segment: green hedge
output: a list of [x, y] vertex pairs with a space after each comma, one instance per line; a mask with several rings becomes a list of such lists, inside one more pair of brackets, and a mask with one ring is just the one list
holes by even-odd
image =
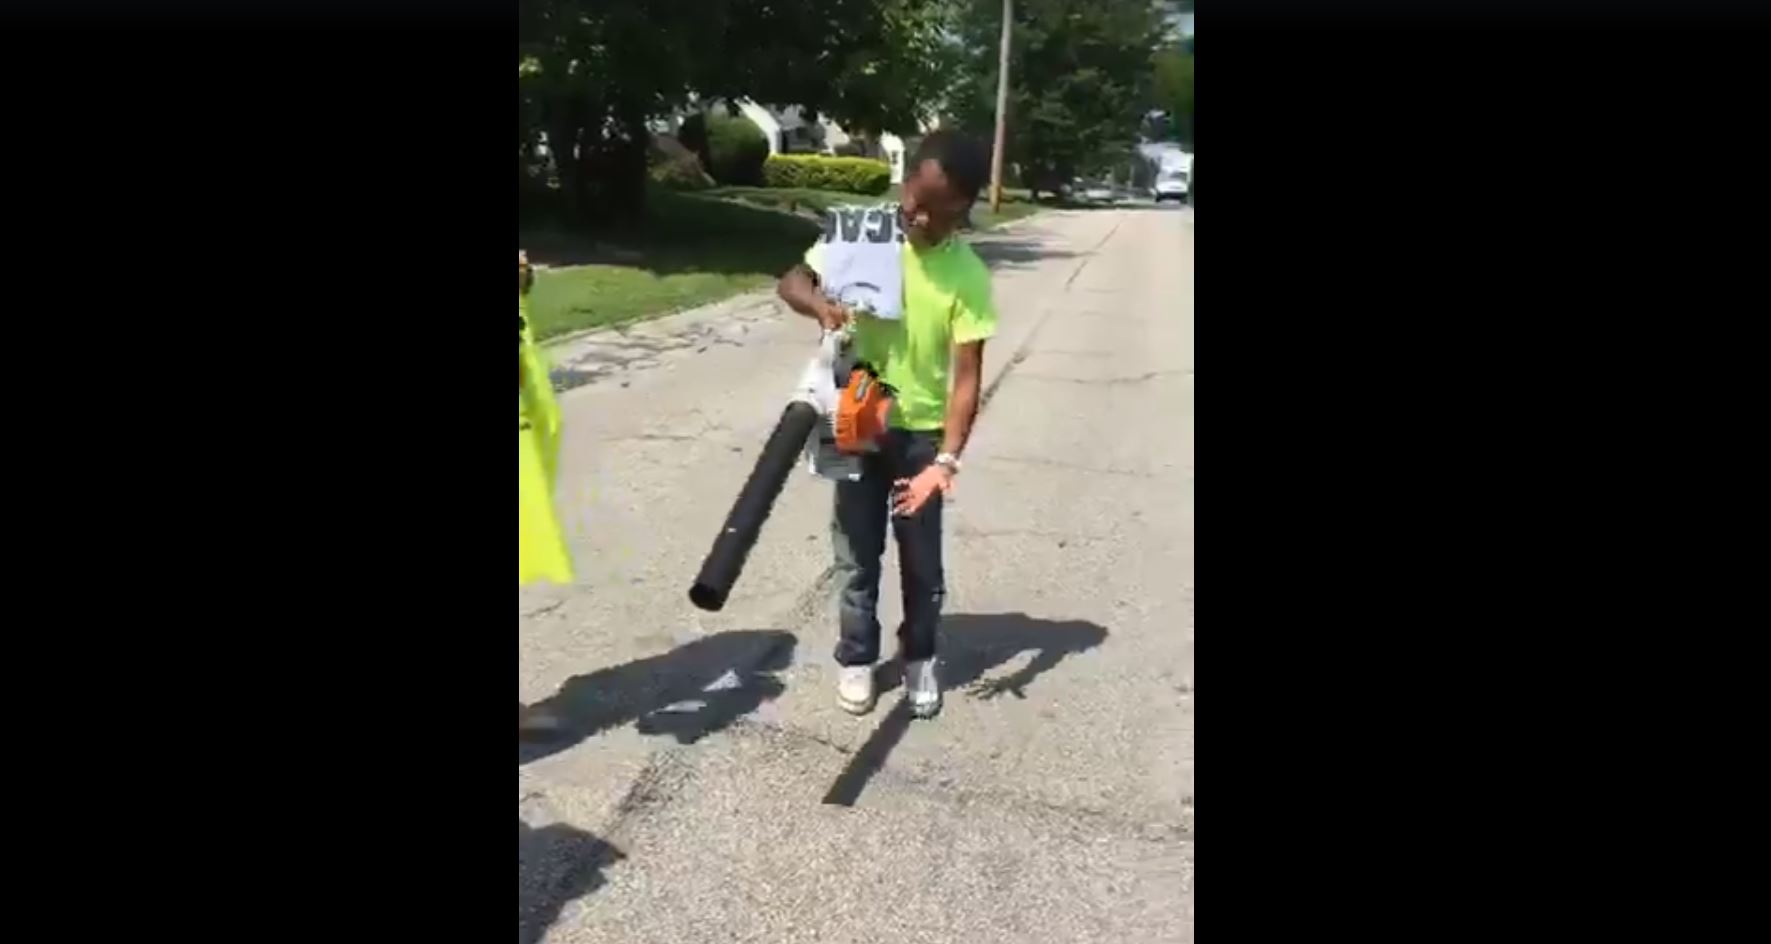
[[890, 164], [882, 161], [860, 158], [794, 154], [769, 156], [762, 169], [766, 186], [777, 188], [804, 188], [840, 191], [866, 195], [881, 195], [890, 188]]

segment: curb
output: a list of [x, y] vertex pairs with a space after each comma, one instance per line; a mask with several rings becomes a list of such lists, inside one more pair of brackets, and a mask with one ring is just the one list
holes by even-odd
[[618, 333], [639, 324], [654, 324], [666, 318], [689, 315], [719, 306], [733, 306], [737, 308], [745, 308], [764, 303], [775, 296], [774, 289], [760, 289], [733, 295], [694, 307], [669, 310], [652, 314], [638, 316], [615, 323], [581, 329], [541, 341], [539, 345], [544, 351], [600, 334]]
[[990, 233], [1009, 229], [1036, 220], [1057, 208], [1042, 207], [1041, 209], [1027, 216], [1003, 222], [987, 228], [973, 231], [979, 233]]

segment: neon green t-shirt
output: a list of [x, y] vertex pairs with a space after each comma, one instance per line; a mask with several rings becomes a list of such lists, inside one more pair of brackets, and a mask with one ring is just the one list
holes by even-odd
[[[993, 303], [989, 270], [971, 247], [952, 236], [938, 246], [920, 251], [907, 241], [901, 245], [905, 303], [902, 320], [884, 320], [866, 316], [857, 316], [854, 337], [858, 357], [878, 370], [883, 381], [898, 392], [888, 421], [892, 427], [915, 431], [940, 430], [945, 424], [953, 346], [991, 338], [998, 318]], [[823, 277], [824, 242], [819, 241], [805, 253], [805, 264]]]

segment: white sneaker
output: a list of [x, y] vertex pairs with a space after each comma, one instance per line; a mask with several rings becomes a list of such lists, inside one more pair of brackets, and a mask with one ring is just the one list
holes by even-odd
[[904, 681], [906, 696], [912, 715], [918, 718], [931, 718], [938, 712], [941, 706], [941, 694], [935, 670], [935, 660], [931, 659], [906, 663]]
[[857, 715], [866, 714], [874, 708], [875, 694], [873, 666], [844, 666], [840, 668], [837, 690], [839, 704], [844, 710]]

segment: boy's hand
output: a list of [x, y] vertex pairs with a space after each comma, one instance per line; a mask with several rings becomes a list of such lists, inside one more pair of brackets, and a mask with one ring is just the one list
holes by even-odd
[[852, 319], [852, 313], [847, 306], [828, 299], [824, 299], [818, 310], [817, 319], [824, 330], [833, 332], [841, 329], [843, 325]]
[[942, 495], [950, 494], [953, 486], [952, 472], [944, 466], [932, 464], [913, 478], [896, 480], [895, 485], [894, 513], [901, 517], [915, 516], [938, 490]]

